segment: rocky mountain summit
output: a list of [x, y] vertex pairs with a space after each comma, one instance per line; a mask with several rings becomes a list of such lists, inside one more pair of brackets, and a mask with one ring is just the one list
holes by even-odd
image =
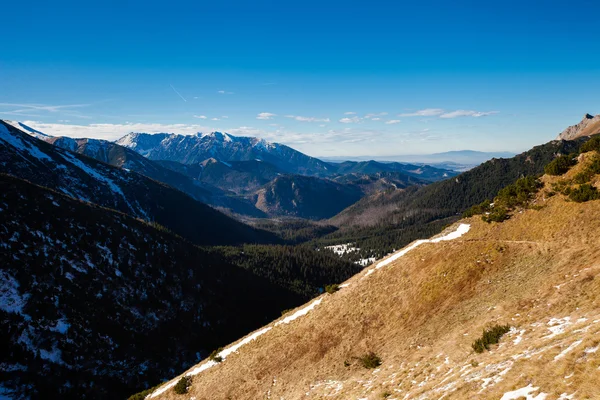
[[590, 114], [585, 114], [582, 120], [578, 124], [570, 126], [560, 133], [557, 139], [568, 140], [572, 140], [581, 137], [594, 135], [600, 133], [600, 115], [594, 116]]

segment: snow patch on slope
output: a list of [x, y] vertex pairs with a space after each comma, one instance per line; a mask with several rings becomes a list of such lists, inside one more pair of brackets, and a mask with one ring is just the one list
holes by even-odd
[[470, 224], [460, 224], [456, 230], [448, 234], [432, 239], [425, 240], [427, 239], [418, 240], [409, 246], [403, 249], [384, 260], [380, 262], [373, 268], [367, 271], [367, 276], [374, 272], [376, 270], [388, 265], [393, 262], [402, 257], [419, 246], [425, 243], [438, 243], [442, 241], [448, 241], [456, 239], [462, 236], [467, 233], [470, 229]]
[[29, 154], [32, 156], [41, 160], [46, 160], [53, 161], [50, 157], [41, 151], [36, 147], [24, 142], [16, 136], [10, 133], [6, 126], [0, 123], [0, 139], [15, 148], [20, 152], [24, 152]]

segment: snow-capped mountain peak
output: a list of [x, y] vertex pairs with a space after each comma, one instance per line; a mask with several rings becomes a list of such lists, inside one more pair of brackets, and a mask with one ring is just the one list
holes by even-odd
[[285, 172], [309, 175], [327, 175], [328, 164], [322, 161], [304, 154], [284, 145], [273, 143], [254, 137], [235, 136], [228, 133], [218, 132], [203, 133], [199, 132], [193, 135], [184, 135], [161, 133], [157, 134], [139, 133], [130, 133], [115, 142], [120, 145], [136, 151], [152, 160], [161, 160], [174, 161], [185, 164], [197, 164], [209, 158], [214, 158], [222, 162], [254, 160], [258, 159], [269, 162]]

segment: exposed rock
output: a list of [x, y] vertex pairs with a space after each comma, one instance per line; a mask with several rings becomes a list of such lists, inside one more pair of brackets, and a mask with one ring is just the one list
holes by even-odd
[[595, 135], [600, 133], [600, 115], [594, 116], [590, 114], [585, 114], [581, 122], [575, 125], [570, 126], [560, 133], [557, 139], [568, 140], [572, 140], [580, 137], [587, 136]]

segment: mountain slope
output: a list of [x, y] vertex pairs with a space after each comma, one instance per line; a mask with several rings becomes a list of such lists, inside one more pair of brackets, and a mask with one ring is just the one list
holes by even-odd
[[[347, 281], [337, 293], [324, 295], [225, 349], [223, 364], [204, 362], [186, 372], [192, 377], [188, 396], [200, 399], [314, 398], [349, 399], [516, 399], [521, 397], [544, 399], [596, 398], [600, 386], [598, 382], [600, 317], [600, 264], [600, 244], [596, 238], [600, 225], [600, 200], [583, 203], [568, 202], [560, 195], [546, 197], [554, 178], [543, 178], [547, 186], [533, 201], [534, 209], [519, 210], [506, 222], [487, 224], [477, 217], [462, 221], [464, 225], [450, 228], [442, 240], [417, 242]], [[485, 327], [509, 324], [511, 330], [495, 345], [479, 354], [471, 346]], [[152, 394], [153, 399], [178, 399], [167, 383]]]
[[175, 171], [185, 174], [206, 184], [212, 185], [226, 191], [230, 191], [239, 195], [252, 192], [280, 175], [281, 171], [271, 164], [266, 162], [253, 160], [247, 161], [239, 161], [223, 162], [214, 158], [210, 158], [198, 164], [189, 165], [171, 161], [156, 161], [157, 163]]
[[201, 249], [178, 237], [121, 213], [86, 203], [7, 175], [0, 174], [0, 257], [3, 261], [0, 270], [0, 334], [4, 348], [0, 361], [0, 378], [2, 394], [14, 398], [121, 398], [188, 366], [200, 355], [204, 357], [213, 349], [279, 315], [280, 310], [297, 304], [305, 298], [246, 271], [229, 262], [218, 252]]
[[380, 193], [365, 197], [328, 221], [328, 222], [342, 228], [323, 242], [328, 244], [337, 243], [357, 242], [357, 247], [373, 250], [373, 256], [380, 257], [418, 238], [426, 237], [457, 218], [464, 210], [487, 199], [493, 198], [498, 191], [522, 176], [542, 174], [545, 166], [558, 154], [566, 154], [577, 151], [585, 138], [572, 141], [554, 141], [534, 148], [510, 159], [493, 159], [453, 178], [421, 187], [413, 186], [405, 190]]
[[258, 159], [272, 164], [284, 172], [320, 176], [329, 175], [330, 165], [315, 158], [310, 157], [287, 146], [251, 137], [238, 137], [226, 133], [212, 132], [213, 133], [190, 135], [131, 133], [116, 141], [116, 143], [134, 150], [152, 160], [161, 160], [174, 161], [186, 164], [196, 164], [210, 158], [214, 158], [220, 161], [245, 161]]
[[580, 122], [576, 125], [570, 126], [560, 133], [557, 139], [568, 140], [573, 140], [582, 137], [600, 134], [600, 115], [593, 116], [587, 113]]
[[331, 217], [341, 210], [360, 199], [362, 195], [360, 188], [354, 185], [344, 185], [325, 179], [296, 175], [284, 175], [276, 178], [256, 192], [255, 203], [256, 207], [272, 215], [281, 215], [299, 217], [311, 219], [321, 219]]
[[102, 162], [128, 170], [134, 171], [142, 175], [166, 184], [187, 194], [196, 200], [215, 207], [220, 207], [231, 210], [235, 213], [258, 217], [265, 216], [247, 201], [229, 196], [221, 189], [165, 167], [161, 163], [147, 159], [135, 151], [108, 141], [88, 138], [76, 139], [65, 137], [44, 137], [45, 141], [61, 148], [82, 154]]
[[229, 244], [277, 242], [277, 238], [273, 235], [250, 227], [232, 219], [183, 193], [168, 186], [133, 172], [112, 166], [44, 142], [0, 121], [0, 171], [64, 193], [72, 197], [117, 210], [142, 219], [160, 224], [198, 244]]
[[336, 169], [336, 173], [341, 175], [353, 173], [370, 174], [385, 172], [395, 172], [402, 173], [411, 177], [426, 181], [433, 182], [446, 179], [458, 174], [454, 171], [437, 168], [426, 165], [420, 165], [404, 164], [396, 162], [388, 163], [382, 163], [372, 160], [360, 162], [347, 161], [334, 165]]
[[335, 182], [342, 184], [351, 184], [360, 187], [361, 191], [368, 195], [382, 192], [390, 190], [402, 189], [414, 185], [424, 185], [431, 182], [410, 176], [401, 172], [388, 172], [366, 173], [358, 173], [354, 172], [339, 176], [332, 179]]

